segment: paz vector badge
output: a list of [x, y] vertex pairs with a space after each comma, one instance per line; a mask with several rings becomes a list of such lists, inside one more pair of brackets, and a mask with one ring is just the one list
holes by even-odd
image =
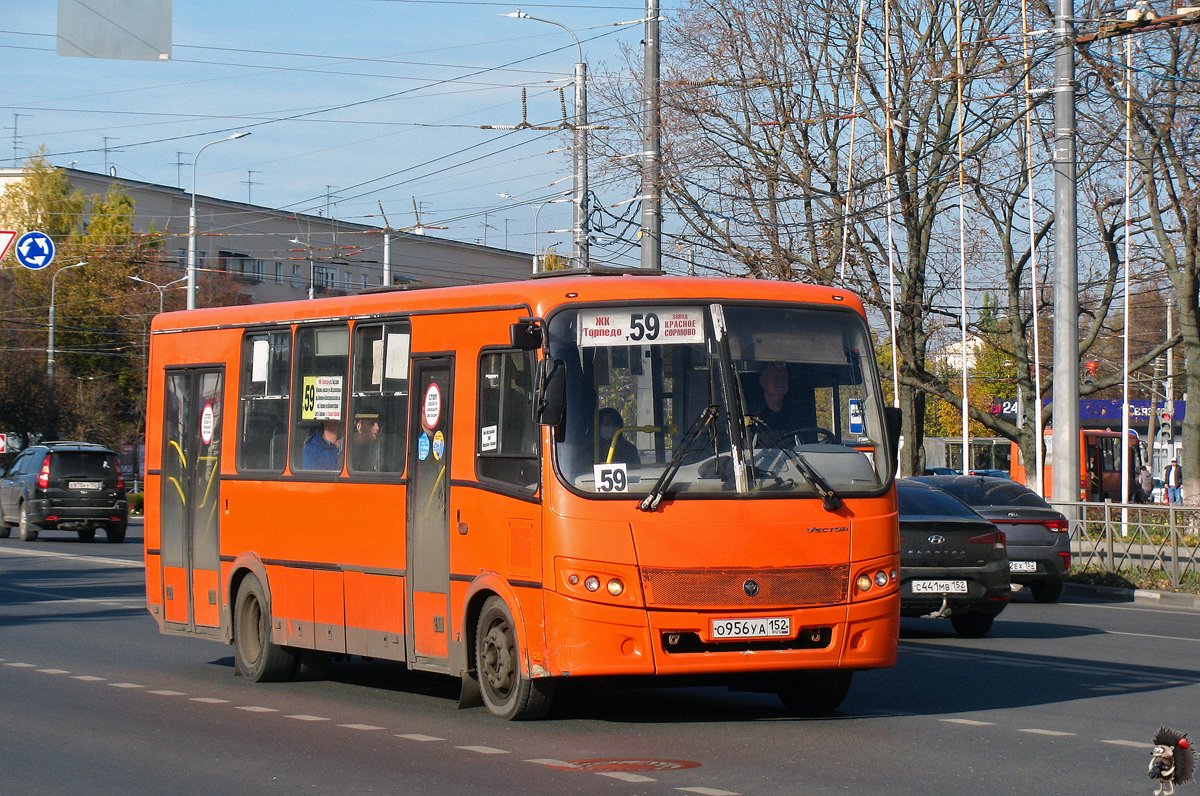
[[1185, 734], [1181, 734], [1170, 728], [1161, 727], [1154, 737], [1153, 744], [1152, 757], [1149, 768], [1149, 777], [1158, 781], [1158, 789], [1154, 792], [1156, 796], [1172, 796], [1175, 784], [1182, 784], [1192, 780], [1195, 768], [1195, 756], [1190, 743]]

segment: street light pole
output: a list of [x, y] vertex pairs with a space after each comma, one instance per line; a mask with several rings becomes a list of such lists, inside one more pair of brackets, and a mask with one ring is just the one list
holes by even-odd
[[47, 377], [50, 392], [53, 398], [55, 380], [55, 336], [56, 306], [55, 302], [57, 277], [64, 271], [72, 268], [76, 268], [89, 264], [85, 261], [72, 265], [64, 266], [54, 273], [52, 280], [52, 286], [49, 309]]
[[196, 199], [196, 165], [200, 155], [206, 148], [215, 144], [248, 136], [250, 132], [236, 132], [231, 135], [205, 144], [199, 148], [193, 161], [192, 187], [189, 220], [189, 235], [187, 277], [187, 309], [196, 309], [196, 250], [197, 222]]
[[[536, 208], [533, 212], [533, 250], [532, 273], [536, 274], [541, 271], [538, 247], [538, 217], [541, 211], [546, 205], [554, 203], [563, 203], [575, 200], [570, 200], [562, 198], [555, 198], [537, 204]], [[519, 201], [514, 197], [507, 193], [496, 194], [502, 198], [515, 201]], [[528, 207], [533, 208], [533, 203], [523, 203]]]
[[162, 285], [153, 282], [133, 275], [129, 275], [129, 279], [152, 286], [158, 290], [160, 297], [160, 305], [159, 314], [162, 314], [164, 310], [164, 299], [165, 289], [180, 282], [186, 281], [189, 277], [185, 276]]
[[587, 101], [586, 92], [587, 72], [583, 58], [581, 45], [575, 33], [568, 27], [559, 22], [532, 16], [519, 10], [501, 16], [538, 21], [560, 27], [571, 35], [577, 45], [578, 57], [574, 72], [575, 94], [575, 110], [573, 128], [574, 193], [573, 244], [572, 258], [576, 267], [587, 268], [589, 264], [589, 227], [587, 111]]

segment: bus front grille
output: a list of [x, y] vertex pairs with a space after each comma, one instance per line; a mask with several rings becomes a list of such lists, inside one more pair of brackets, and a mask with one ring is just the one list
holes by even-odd
[[836, 604], [845, 600], [848, 592], [849, 565], [765, 569], [681, 569], [641, 568], [641, 579], [648, 606], [666, 608], [717, 608], [730, 607], [763, 608]]

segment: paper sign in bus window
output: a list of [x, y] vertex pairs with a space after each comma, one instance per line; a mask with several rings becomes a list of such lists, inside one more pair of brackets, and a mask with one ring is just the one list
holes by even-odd
[[407, 380], [409, 373], [408, 367], [409, 361], [410, 336], [407, 332], [399, 334], [386, 334], [387, 343], [385, 377], [389, 379], [396, 379]]
[[252, 365], [251, 382], [266, 382], [268, 378], [268, 367], [270, 348], [269, 340], [264, 339], [257, 339], [252, 342]]
[[302, 420], [342, 420], [342, 376], [310, 376], [303, 379]]

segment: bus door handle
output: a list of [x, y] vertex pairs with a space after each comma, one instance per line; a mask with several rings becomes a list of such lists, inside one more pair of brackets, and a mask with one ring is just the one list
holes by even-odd
[[456, 510], [456, 518], [458, 533], [461, 535], [466, 535], [469, 529], [467, 524], [461, 521], [461, 510]]

